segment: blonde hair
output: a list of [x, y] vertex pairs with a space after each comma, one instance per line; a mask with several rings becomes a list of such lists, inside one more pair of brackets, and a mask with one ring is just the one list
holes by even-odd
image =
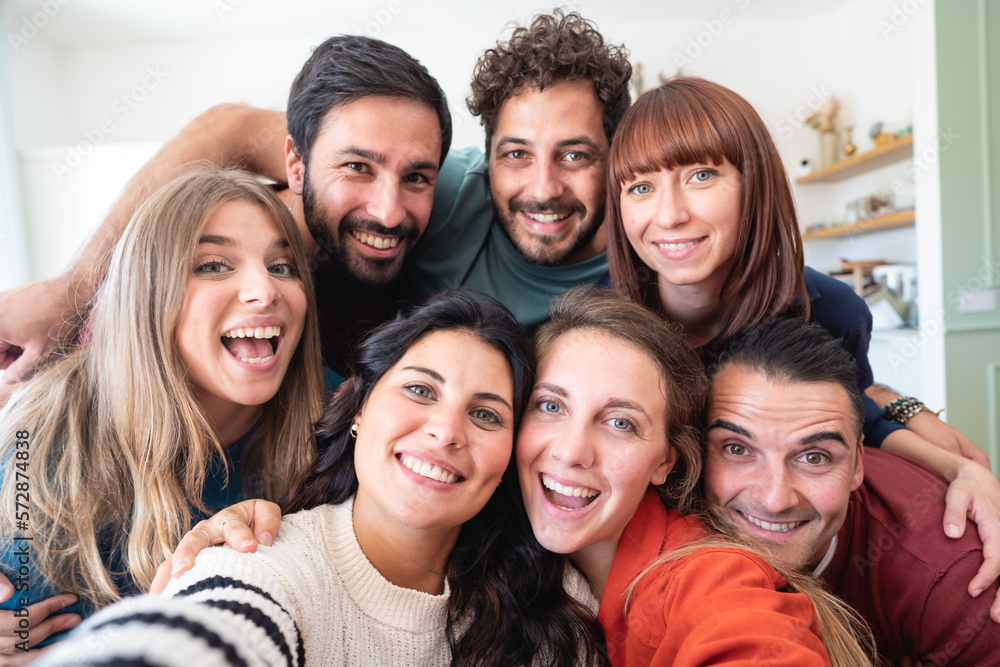
[[[311, 274], [295, 222], [279, 199], [250, 175], [237, 170], [199, 170], [180, 177], [156, 192], [137, 210], [116, 247], [90, 319], [92, 343], [57, 361], [15, 394], [0, 415], [0, 462], [11, 458], [16, 434], [29, 434], [30, 526], [39, 572], [60, 590], [75, 592], [99, 607], [122, 598], [102, 551], [110, 543], [124, 555], [125, 573], [143, 590], [149, 586], [157, 567], [191, 526], [191, 506], [206, 512], [201, 500], [209, 459], [225, 451], [194, 395], [174, 338], [198, 239], [209, 218], [227, 202], [244, 202], [258, 207], [272, 219], [289, 244], [308, 302], [304, 331], [278, 392], [263, 407], [256, 429], [243, 451], [243, 493], [277, 501], [316, 456], [311, 424], [321, 413], [323, 394], [319, 339]], [[14, 532], [15, 466], [12, 461], [3, 484], [0, 534], [10, 537]]]
[[666, 418], [668, 445], [678, 450], [679, 460], [663, 485], [655, 487], [667, 507], [676, 507], [684, 514], [695, 514], [706, 530], [705, 537], [663, 554], [646, 566], [629, 585], [624, 602], [626, 615], [637, 584], [645, 576], [704, 548], [721, 547], [741, 549], [762, 557], [788, 582], [788, 590], [803, 593], [811, 599], [817, 614], [824, 644], [834, 667], [857, 667], [871, 664], [875, 655], [874, 640], [868, 627], [854, 611], [811, 576], [782, 568], [763, 545], [733, 528], [717, 512], [707, 509], [698, 485], [702, 470], [702, 447], [709, 387], [704, 368], [697, 355], [676, 327], [646, 307], [612, 295], [611, 291], [584, 287], [571, 290], [553, 304], [550, 319], [539, 328], [535, 338], [536, 356], [541, 360], [560, 336], [575, 330], [591, 331], [623, 341], [646, 354], [652, 361], [667, 399]]

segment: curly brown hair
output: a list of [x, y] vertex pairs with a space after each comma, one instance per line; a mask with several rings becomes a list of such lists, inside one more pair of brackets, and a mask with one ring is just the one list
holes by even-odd
[[467, 105], [473, 116], [479, 116], [486, 131], [486, 153], [488, 157], [499, 110], [506, 101], [526, 87], [544, 90], [561, 81], [572, 80], [591, 80], [603, 108], [603, 127], [609, 143], [618, 124], [630, 103], [629, 83], [632, 72], [627, 49], [622, 45], [608, 45], [593, 23], [576, 12], [564, 13], [563, 9], [556, 9], [550, 14], [538, 14], [528, 27], [516, 26], [507, 42], [498, 41], [496, 48], [488, 49], [477, 62], [472, 83], [472, 93], [467, 99]]

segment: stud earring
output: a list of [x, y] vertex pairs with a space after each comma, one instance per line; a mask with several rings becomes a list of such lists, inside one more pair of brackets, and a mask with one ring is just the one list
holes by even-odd
[[350, 428], [350, 433], [352, 437], [356, 439], [358, 435], [359, 424], [355, 421]]

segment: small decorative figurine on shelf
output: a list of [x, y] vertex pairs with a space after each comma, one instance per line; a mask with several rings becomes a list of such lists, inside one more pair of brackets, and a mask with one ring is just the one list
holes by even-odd
[[829, 166], [838, 160], [840, 150], [839, 135], [835, 127], [835, 122], [840, 106], [839, 98], [831, 95], [819, 109], [806, 118], [805, 123], [820, 133], [820, 160], [822, 168]]
[[853, 133], [853, 126], [849, 126], [845, 128], [846, 134], [846, 141], [843, 147], [843, 152], [845, 156], [850, 157], [857, 151], [857, 146], [853, 142], [852, 131]]
[[896, 139], [898, 135], [885, 131], [883, 123], [881, 121], [877, 121], [872, 127], [869, 132], [869, 134], [877, 148], [879, 148], [887, 145]]

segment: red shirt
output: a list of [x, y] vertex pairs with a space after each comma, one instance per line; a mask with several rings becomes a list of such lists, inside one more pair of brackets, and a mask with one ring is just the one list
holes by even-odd
[[606, 634], [609, 658], [614, 667], [653, 665], [681, 667], [714, 664], [779, 667], [830, 666], [821, 638], [813, 603], [806, 595], [780, 592], [787, 582], [762, 559], [737, 548], [708, 547], [681, 559], [658, 566], [637, 584], [627, 616], [623, 615], [624, 593], [638, 573], [658, 556], [698, 539], [702, 532], [696, 519], [665, 508], [654, 491], [648, 492], [621, 537], [597, 617]]
[[1000, 626], [989, 618], [990, 607], [997, 595], [999, 582], [995, 581], [975, 599], [966, 589], [983, 562], [983, 547], [975, 524], [970, 521], [962, 538], [950, 539], [942, 532], [947, 482], [932, 470], [912, 460], [870, 448], [864, 454], [864, 482], [851, 496], [845, 523], [839, 532], [835, 556], [823, 575], [834, 591], [857, 610], [872, 628], [882, 658], [906, 656], [931, 664], [956, 667], [1000, 664]]

